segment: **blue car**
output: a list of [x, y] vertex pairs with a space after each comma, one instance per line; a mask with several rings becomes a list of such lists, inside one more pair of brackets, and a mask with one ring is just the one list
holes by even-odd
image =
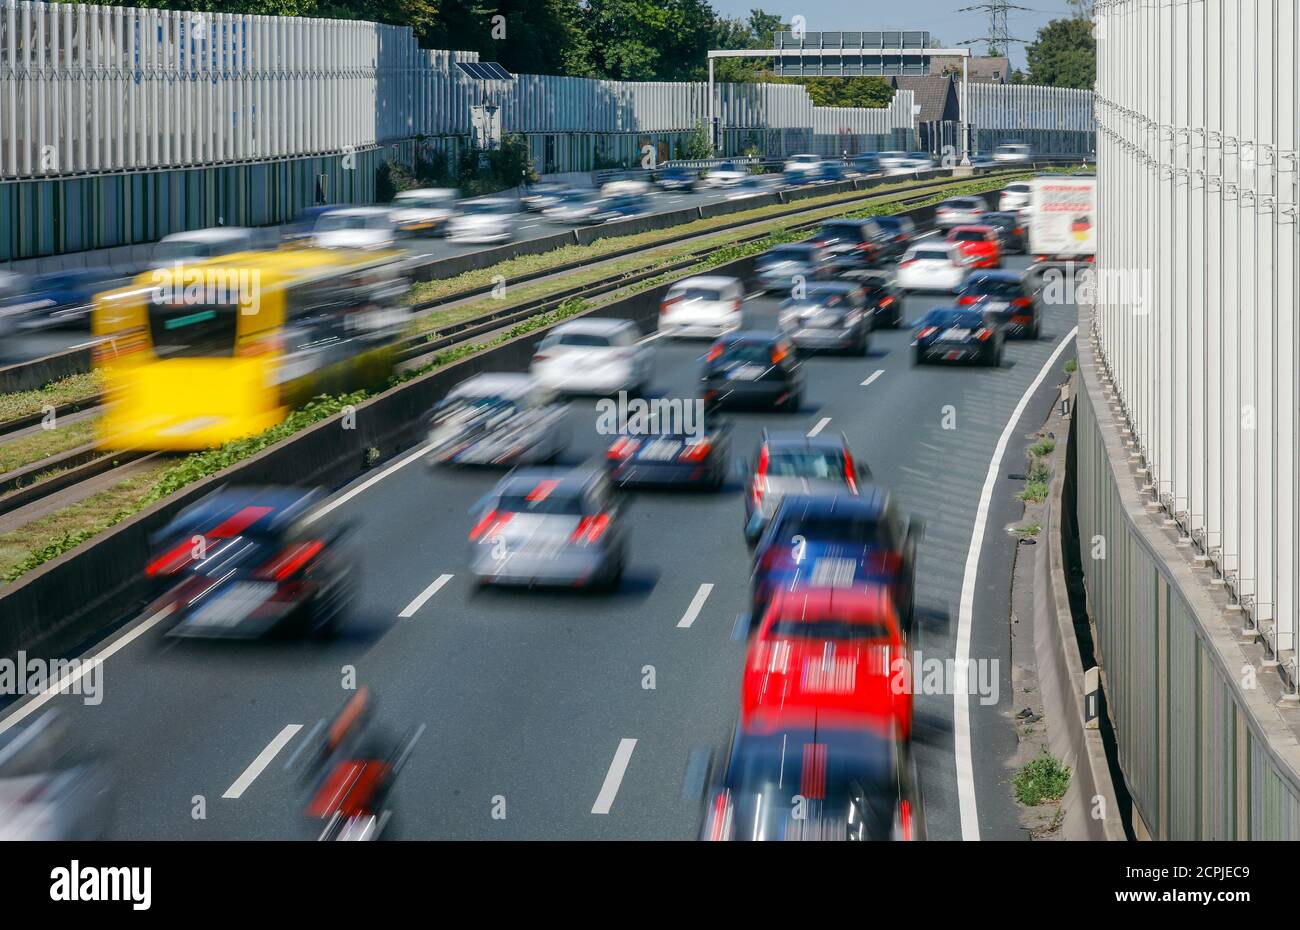
[[0, 314], [8, 318], [13, 330], [35, 330], [57, 328], [88, 328], [94, 295], [125, 283], [125, 278], [108, 269], [78, 269], [43, 274], [21, 279], [13, 294], [0, 302]]
[[[630, 433], [619, 436], [607, 452], [607, 469], [611, 481], [619, 487], [652, 487], [687, 486], [717, 491], [722, 488], [727, 476], [731, 438], [731, 424], [712, 420], [687, 425], [682, 417], [677, 422], [656, 428], [645, 434]], [[685, 400], [682, 409], [686, 410], [691, 401]]]
[[868, 485], [855, 494], [785, 496], [755, 548], [751, 584], [751, 624], [759, 621], [776, 591], [800, 588], [850, 588], [868, 583], [887, 584], [908, 637], [912, 626], [916, 548], [924, 528], [918, 518], [904, 521], [886, 489]]
[[967, 362], [997, 367], [1001, 365], [1003, 353], [1004, 335], [1002, 328], [994, 321], [987, 319], [979, 304], [969, 307], [939, 307], [931, 309], [915, 323], [913, 346], [915, 366], [937, 361], [952, 362]]

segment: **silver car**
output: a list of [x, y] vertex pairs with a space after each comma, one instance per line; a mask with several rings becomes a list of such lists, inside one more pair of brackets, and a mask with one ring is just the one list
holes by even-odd
[[982, 199], [975, 197], [960, 197], [947, 200], [937, 206], [935, 216], [935, 223], [937, 227], [947, 230], [957, 226], [978, 224], [983, 214], [987, 210], [987, 206]]
[[555, 400], [554, 392], [540, 385], [531, 375], [516, 373], [493, 373], [474, 376], [456, 387], [433, 411], [429, 448], [426, 458], [427, 464], [490, 465], [531, 464], [554, 461], [567, 447], [570, 431], [566, 408]]
[[745, 538], [750, 545], [755, 544], [776, 512], [782, 499], [789, 494], [806, 496], [858, 494], [859, 482], [871, 480], [871, 473], [865, 464], [856, 463], [844, 435], [811, 437], [799, 432], [764, 432], [756, 462], [746, 469], [745, 518]]
[[534, 469], [512, 472], [474, 509], [475, 522], [469, 534], [471, 570], [481, 584], [506, 585], [618, 588], [627, 559], [627, 533], [621, 503], [604, 471], [585, 470]]
[[113, 787], [108, 768], [104, 763], [82, 751], [70, 735], [65, 718], [55, 711], [47, 711], [26, 725], [14, 727], [0, 736], [0, 841], [27, 840], [93, 840], [103, 838], [111, 819]]

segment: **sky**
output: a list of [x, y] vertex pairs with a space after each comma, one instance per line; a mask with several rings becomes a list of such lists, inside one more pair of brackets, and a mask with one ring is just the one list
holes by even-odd
[[[907, 0], [901, 3], [884, 0], [709, 0], [719, 13], [732, 17], [747, 17], [751, 9], [756, 7], [781, 16], [786, 23], [796, 14], [805, 16], [808, 31], [865, 31], [906, 30], [927, 31], [950, 47], [964, 40], [984, 36], [988, 30], [988, 15], [979, 12], [959, 13], [958, 9], [979, 4], [982, 0]], [[1069, 16], [1066, 0], [1012, 0], [1013, 4], [1029, 8], [1034, 11], [1011, 10], [1008, 19], [1009, 30], [1013, 38], [1033, 40], [1039, 28], [1051, 20]], [[1011, 56], [1014, 66], [1024, 67], [1024, 45], [1013, 43]], [[982, 55], [986, 46], [978, 45], [975, 52]]]

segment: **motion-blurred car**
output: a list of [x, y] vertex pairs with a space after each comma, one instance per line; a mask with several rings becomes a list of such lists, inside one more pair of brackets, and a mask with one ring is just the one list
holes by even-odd
[[23, 331], [63, 328], [88, 329], [95, 294], [118, 286], [123, 280], [114, 270], [105, 269], [78, 269], [35, 275], [22, 280], [20, 292], [6, 298], [0, 296], [0, 317], [7, 321], [10, 327], [0, 322], [0, 332], [7, 328]]
[[1032, 161], [1033, 150], [1031, 145], [1015, 142], [998, 145], [995, 150], [992, 157], [996, 163], [1004, 165], [1016, 165], [1027, 164]]
[[788, 294], [798, 288], [816, 280], [833, 278], [834, 265], [831, 253], [810, 242], [801, 242], [779, 245], [758, 256], [755, 265], [756, 282], [759, 289], [765, 292], [784, 292]]
[[600, 192], [603, 197], [614, 197], [624, 195], [630, 195], [647, 196], [653, 191], [652, 185], [647, 175], [638, 177], [627, 177], [609, 181], [602, 185]]
[[937, 161], [933, 155], [928, 152], [916, 151], [907, 153], [907, 161], [910, 167], [914, 170], [931, 170], [937, 166]]
[[864, 356], [870, 349], [872, 319], [864, 290], [856, 283], [845, 281], [822, 281], [809, 284], [799, 292], [801, 296], [788, 298], [781, 303], [778, 318], [781, 331], [799, 350], [836, 350]]
[[653, 370], [653, 351], [650, 345], [641, 342], [639, 329], [631, 321], [591, 317], [567, 321], [552, 330], [539, 345], [532, 359], [531, 372], [538, 382], [548, 388], [566, 393], [611, 394], [621, 391], [638, 394], [649, 384]]
[[475, 510], [476, 522], [469, 534], [471, 570], [481, 584], [563, 586], [616, 588], [622, 578], [627, 556], [627, 531], [620, 501], [614, 496], [612, 484], [603, 470], [535, 470], [514, 471], [502, 480]]
[[803, 587], [780, 591], [772, 599], [749, 646], [742, 686], [741, 726], [761, 724], [770, 714], [802, 710], [815, 715], [820, 723], [857, 727], [906, 741], [911, 736], [912, 692], [908, 646], [886, 586], [868, 585], [860, 589]]
[[738, 331], [720, 338], [704, 356], [701, 388], [706, 410], [712, 411], [724, 407], [771, 407], [790, 413], [798, 412], [802, 402], [804, 378], [803, 370], [792, 343], [781, 333], [761, 331]]
[[995, 269], [1001, 267], [1001, 252], [999, 235], [993, 227], [978, 225], [962, 225], [951, 228], [945, 240], [955, 247], [967, 261], [967, 268], [984, 269]]
[[923, 243], [912, 246], [899, 263], [896, 280], [899, 287], [906, 292], [954, 292], [961, 285], [970, 263], [954, 245], [941, 241], [931, 244]]
[[515, 201], [502, 197], [495, 197], [463, 202], [459, 205], [459, 212], [448, 222], [448, 237], [454, 241], [475, 244], [488, 244], [509, 242], [513, 239], [518, 216]]
[[656, 174], [655, 183], [661, 190], [679, 192], [693, 190], [699, 180], [698, 170], [679, 166], [670, 166], [660, 169]]
[[427, 188], [402, 191], [395, 196], [391, 205], [391, 217], [399, 233], [410, 235], [439, 235], [444, 233], [448, 222], [455, 212], [459, 191], [452, 189]]
[[769, 432], [765, 430], [760, 445], [757, 459], [749, 468], [745, 483], [745, 537], [750, 546], [756, 543], [787, 494], [819, 495], [858, 494], [859, 482], [871, 480], [871, 473], [866, 464], [855, 462], [844, 435], [810, 437], [800, 432]]
[[606, 454], [607, 469], [611, 480], [620, 487], [697, 486], [716, 491], [722, 487], [728, 475], [732, 428], [730, 424], [711, 419], [692, 424], [689, 430], [683, 418], [672, 422], [656, 422], [647, 433], [622, 435], [613, 442]]
[[999, 196], [999, 211], [1006, 212], [1020, 213], [1030, 208], [1031, 198], [1031, 185], [1026, 182], [1014, 182], [1006, 186]]
[[738, 329], [741, 324], [744, 292], [742, 284], [738, 279], [721, 276], [702, 276], [685, 279], [672, 285], [661, 300], [658, 322], [658, 331], [665, 336], [701, 336], [714, 338]]
[[937, 361], [954, 362], [969, 362], [997, 367], [1002, 361], [1004, 335], [999, 325], [986, 319], [979, 307], [935, 307], [924, 314], [914, 325], [914, 364], [919, 365]]
[[1014, 336], [1035, 339], [1039, 337], [1042, 314], [1038, 292], [1017, 273], [1009, 271], [976, 271], [969, 275], [957, 293], [958, 305], [979, 310], [987, 322], [993, 322], [1001, 328], [1007, 337]]
[[763, 195], [775, 192], [780, 184], [780, 176], [768, 175], [755, 175], [749, 174], [737, 184], [727, 189], [724, 195], [725, 199], [731, 201], [744, 199]]
[[155, 246], [149, 265], [151, 269], [167, 268], [178, 263], [182, 264], [247, 251], [253, 251], [275, 247], [275, 234], [267, 230], [232, 227], [216, 227], [170, 234], [166, 236]]
[[909, 159], [908, 153], [902, 151], [892, 150], [877, 152], [877, 157], [880, 164], [883, 169], [887, 170], [902, 166], [907, 166]]
[[713, 188], [725, 188], [737, 186], [749, 173], [746, 169], [732, 162], [728, 161], [706, 170], [702, 179], [702, 186]]
[[555, 400], [554, 392], [538, 383], [532, 376], [520, 373], [486, 373], [471, 377], [456, 387], [433, 411], [426, 462], [430, 465], [444, 464], [467, 465], [514, 465], [552, 462], [566, 449], [570, 433], [566, 407]]
[[903, 216], [886, 216], [874, 217], [876, 223], [886, 236], [885, 258], [899, 257], [907, 250], [916, 234], [915, 225], [910, 218]]
[[559, 182], [540, 182], [527, 187], [520, 197], [520, 204], [526, 212], [541, 212], [546, 209], [557, 205], [565, 194], [571, 190], [570, 185]]
[[874, 270], [863, 273], [853, 279], [862, 287], [872, 319], [872, 329], [890, 328], [895, 330], [903, 324], [903, 294], [897, 286], [895, 273], [882, 270]]
[[824, 249], [829, 253], [836, 274], [865, 270], [878, 264], [887, 253], [889, 235], [871, 219], [828, 220], [813, 238], [810, 244]]
[[877, 153], [864, 153], [850, 157], [848, 172], [855, 176], [864, 176], [878, 174], [882, 169], [880, 158]]
[[108, 765], [73, 737], [67, 718], [57, 711], [47, 710], [28, 722], [14, 726], [0, 734], [0, 841], [82, 841], [104, 839], [111, 820], [114, 783]]
[[349, 526], [312, 526], [309, 519], [322, 493], [290, 487], [231, 487], [227, 485], [185, 509], [151, 539], [154, 553], [146, 568], [146, 577], [162, 592], [148, 611], [170, 610], [170, 637], [256, 638], [273, 632], [332, 633], [344, 619], [354, 597], [354, 570], [344, 552]]
[[799, 588], [860, 588], [865, 584], [885, 584], [898, 611], [904, 639], [912, 640], [916, 550], [922, 526], [915, 518], [905, 524], [888, 492], [877, 486], [864, 486], [858, 494], [818, 495], [786, 494], [755, 548], [751, 586], [751, 629], [762, 619], [774, 594]]
[[649, 211], [649, 200], [645, 195], [636, 193], [597, 194], [591, 191], [574, 191], [565, 196], [559, 203], [542, 211], [546, 217], [555, 222], [577, 225], [604, 223], [641, 215]]
[[860, 728], [839, 726], [815, 712], [794, 711], [774, 714], [761, 725], [737, 727], [725, 767], [705, 797], [700, 839], [707, 841], [812, 841], [925, 840], [924, 810], [913, 757], [908, 745]]
[[397, 233], [390, 210], [382, 207], [351, 207], [326, 212], [317, 219], [312, 242], [317, 248], [375, 250], [393, 248]]
[[978, 222], [979, 218], [988, 209], [981, 198], [971, 197], [960, 197], [948, 199], [937, 206], [935, 214], [935, 223], [938, 228], [945, 230], [949, 230], [957, 226], [974, 224]]
[[783, 164], [783, 171], [787, 173], [792, 172], [813, 172], [822, 161], [822, 156], [806, 153], [791, 155]]
[[977, 223], [995, 229], [999, 237], [1001, 250], [1005, 254], [1024, 254], [1026, 250], [1026, 231], [1018, 214], [1014, 212], [983, 212]]
[[834, 183], [844, 180], [846, 176], [846, 168], [841, 162], [827, 159], [821, 162], [809, 172], [811, 179], [818, 183]]
[[309, 244], [314, 234], [316, 223], [322, 215], [345, 207], [338, 204], [320, 204], [300, 209], [293, 219], [281, 229], [281, 242], [296, 245]]

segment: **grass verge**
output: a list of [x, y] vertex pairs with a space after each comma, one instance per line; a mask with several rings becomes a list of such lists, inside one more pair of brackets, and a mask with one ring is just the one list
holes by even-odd
[[1046, 802], [1059, 800], [1067, 790], [1072, 773], [1070, 768], [1044, 750], [1042, 754], [1032, 760], [1019, 770], [1013, 778], [1013, 787], [1017, 800], [1027, 806], [1036, 806]]

